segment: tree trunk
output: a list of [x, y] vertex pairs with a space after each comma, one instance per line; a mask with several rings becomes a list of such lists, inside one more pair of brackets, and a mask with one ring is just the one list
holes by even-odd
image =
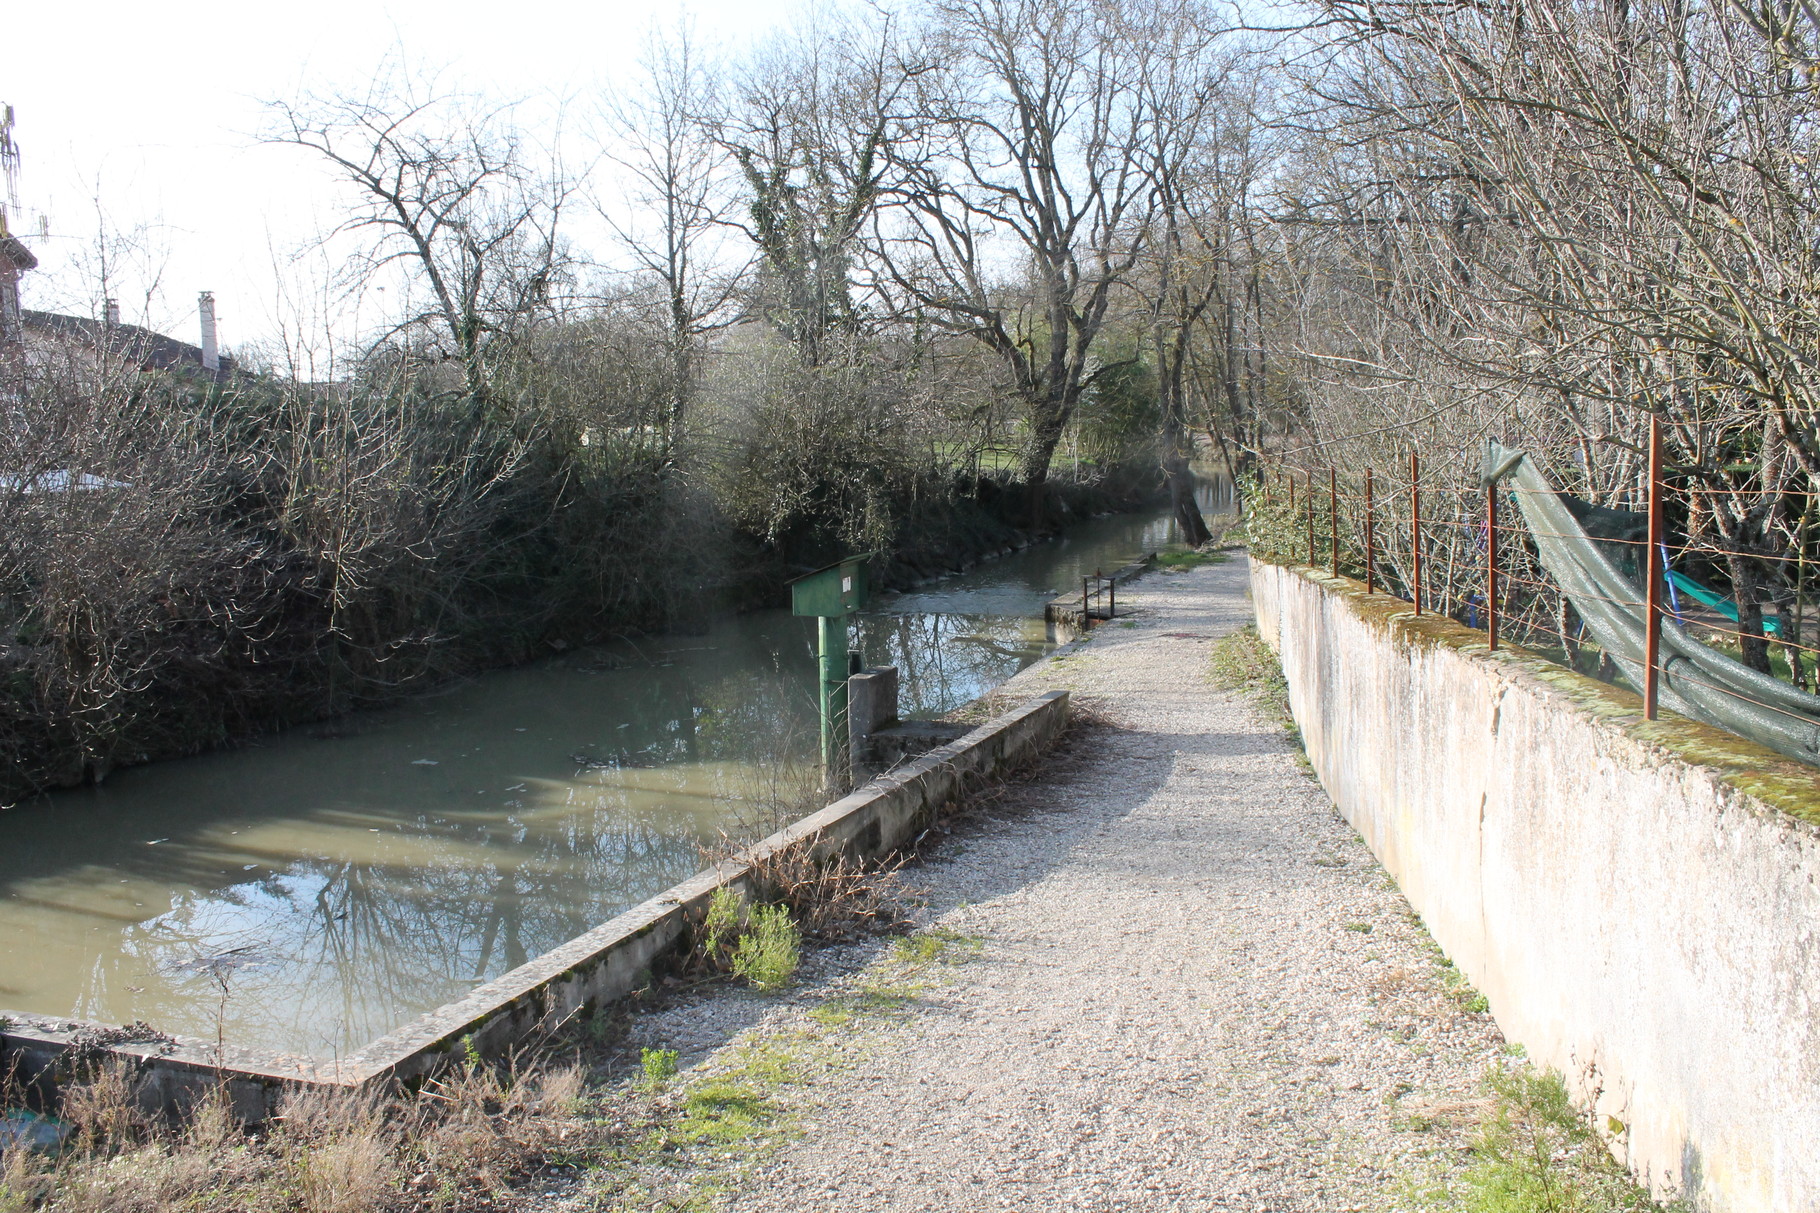
[[1770, 673], [1769, 649], [1763, 630], [1762, 607], [1758, 597], [1758, 582], [1745, 557], [1728, 554], [1726, 564], [1731, 575], [1734, 598], [1738, 607], [1738, 628], [1743, 662], [1752, 669], [1765, 674]]
[[1071, 410], [1067, 402], [1049, 398], [1037, 402], [1031, 409], [1031, 431], [1021, 461], [1021, 475], [1028, 495], [1027, 522], [1030, 527], [1041, 529], [1046, 523], [1047, 479], [1055, 451], [1065, 431]]
[[1169, 459], [1166, 472], [1173, 511], [1184, 543], [1193, 548], [1199, 548], [1213, 539], [1196, 499], [1194, 475], [1188, 461], [1176, 455]]

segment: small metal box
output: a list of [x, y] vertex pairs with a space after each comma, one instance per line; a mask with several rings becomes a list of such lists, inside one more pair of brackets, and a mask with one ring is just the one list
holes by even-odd
[[800, 577], [789, 583], [792, 590], [792, 613], [797, 616], [838, 617], [864, 608], [868, 604], [869, 590], [867, 567], [870, 555], [863, 555], [849, 558]]

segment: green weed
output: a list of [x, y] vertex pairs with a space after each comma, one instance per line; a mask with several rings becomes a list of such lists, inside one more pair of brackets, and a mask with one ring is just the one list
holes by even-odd
[[706, 1080], [688, 1092], [674, 1135], [686, 1141], [728, 1145], [743, 1141], [769, 1129], [779, 1117], [780, 1107], [757, 1084], [724, 1078]]
[[644, 1048], [641, 1053], [642, 1085], [646, 1091], [653, 1092], [662, 1088], [678, 1071], [679, 1053], [674, 1050]]
[[801, 958], [801, 932], [784, 906], [758, 906], [751, 911], [744, 935], [740, 937], [731, 957], [731, 970], [762, 991], [774, 991], [782, 988], [796, 971]]
[[716, 965], [723, 963], [731, 941], [737, 934], [742, 924], [743, 904], [739, 896], [730, 888], [722, 886], [713, 891], [703, 923], [701, 951], [709, 963]]
[[1354, 922], [1345, 924], [1345, 928], [1347, 931], [1365, 934], [1371, 933], [1373, 929], [1372, 924], [1361, 922]]
[[1156, 565], [1163, 572], [1178, 572], [1209, 565], [1229, 563], [1231, 556], [1223, 552], [1213, 551], [1186, 550], [1159, 552], [1156, 557]]
[[808, 1012], [810, 1018], [822, 1027], [831, 1028], [843, 1027], [862, 1017], [893, 1015], [912, 1005], [925, 986], [920, 983], [866, 981], [852, 990], [830, 998]]
[[1290, 708], [1287, 685], [1278, 658], [1263, 641], [1254, 625], [1247, 625], [1219, 638], [1211, 647], [1210, 678], [1216, 688], [1243, 693], [1260, 707], [1267, 717], [1282, 728], [1299, 751], [1303, 748], [1302, 738]]
[[1485, 1081], [1495, 1101], [1473, 1144], [1473, 1163], [1461, 1179], [1459, 1196], [1464, 1213], [1614, 1213], [1660, 1209], [1616, 1162], [1571, 1102], [1560, 1074], [1523, 1067], [1490, 1070]]
[[938, 961], [960, 963], [977, 955], [983, 946], [983, 940], [975, 936], [969, 936], [945, 927], [934, 927], [922, 932], [897, 939], [893, 945], [893, 956], [898, 962], [909, 965], [924, 965]]

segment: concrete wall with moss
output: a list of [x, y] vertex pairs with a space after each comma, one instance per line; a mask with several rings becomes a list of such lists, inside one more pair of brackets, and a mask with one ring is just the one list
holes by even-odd
[[1484, 994], [1504, 1033], [1540, 1064], [1560, 1069], [1615, 1151], [1659, 1197], [1685, 1196], [1694, 1208], [1736, 1213], [1807, 1213], [1820, 1208], [1820, 772], [1712, 728], [1678, 718], [1644, 722], [1639, 698], [1509, 647], [1489, 652], [1484, 635], [1342, 579], [1253, 559], [1250, 579], [1261, 634], [1278, 651], [1310, 761], [1335, 802], [1394, 876], [1441, 946]]

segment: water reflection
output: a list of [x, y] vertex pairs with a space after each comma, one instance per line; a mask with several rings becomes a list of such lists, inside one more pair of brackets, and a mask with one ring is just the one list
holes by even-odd
[[[626, 644], [486, 676], [437, 695], [321, 729], [301, 729], [237, 750], [116, 773], [105, 786], [59, 794], [0, 816], [0, 1008], [117, 1022], [140, 1019], [182, 1034], [333, 1058], [602, 921], [699, 869], [699, 848], [724, 830], [770, 823], [793, 773], [812, 761], [816, 742], [811, 623], [769, 611], [725, 621], [703, 636]], [[857, 621], [856, 636], [870, 663], [898, 665], [908, 714], [939, 715], [989, 690], [1045, 651], [1041, 604], [1088, 573], [1170, 541], [1167, 520], [1120, 518], [1088, 523], [1072, 535], [884, 603]]]

